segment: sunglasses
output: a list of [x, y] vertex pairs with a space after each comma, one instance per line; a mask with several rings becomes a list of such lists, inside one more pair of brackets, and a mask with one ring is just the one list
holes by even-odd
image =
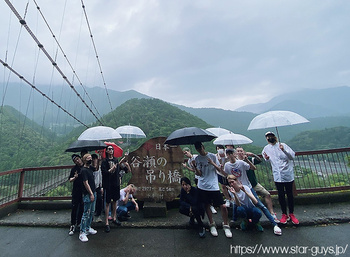
[[107, 150], [113, 150], [113, 148], [107, 148]]

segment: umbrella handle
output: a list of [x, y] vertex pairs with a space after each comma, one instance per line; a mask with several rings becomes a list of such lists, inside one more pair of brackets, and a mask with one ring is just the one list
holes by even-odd
[[281, 143], [279, 134], [278, 129], [279, 128], [275, 127], [277, 135], [278, 141], [280, 143]]

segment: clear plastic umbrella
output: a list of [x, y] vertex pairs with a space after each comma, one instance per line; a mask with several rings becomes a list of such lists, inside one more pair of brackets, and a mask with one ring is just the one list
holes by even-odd
[[232, 133], [231, 131], [220, 127], [215, 127], [211, 128], [207, 128], [206, 130], [212, 133], [218, 137], [219, 137], [226, 134]]
[[285, 126], [298, 124], [310, 122], [308, 120], [302, 116], [294, 112], [288, 111], [271, 111], [264, 113], [257, 116], [251, 121], [248, 130], [260, 129], [269, 128], [275, 127], [279, 141], [280, 141], [279, 135], [277, 127], [284, 126]]
[[95, 126], [97, 127], [93, 127], [89, 128], [82, 133], [79, 137], [78, 140], [99, 140], [118, 139], [123, 137], [114, 129], [110, 127], [102, 126]]
[[225, 134], [221, 136], [214, 140], [213, 144], [216, 145], [238, 145], [249, 144], [253, 142], [252, 140], [245, 136], [240, 134], [230, 133], [229, 134]]

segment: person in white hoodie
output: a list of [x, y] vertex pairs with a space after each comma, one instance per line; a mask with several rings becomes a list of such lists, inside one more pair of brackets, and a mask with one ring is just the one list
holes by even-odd
[[[293, 193], [294, 173], [294, 169], [293, 160], [295, 157], [295, 153], [287, 144], [278, 142], [277, 138], [274, 133], [269, 131], [265, 135], [268, 145], [265, 146], [262, 152], [263, 157], [266, 161], [270, 162], [272, 169], [274, 181], [278, 192], [278, 198], [280, 206], [281, 206], [282, 216], [279, 223], [286, 224], [290, 219], [294, 225], [298, 225], [299, 223], [298, 219], [294, 216], [294, 198]], [[288, 216], [287, 212], [287, 206], [285, 196], [287, 193], [289, 214]]]

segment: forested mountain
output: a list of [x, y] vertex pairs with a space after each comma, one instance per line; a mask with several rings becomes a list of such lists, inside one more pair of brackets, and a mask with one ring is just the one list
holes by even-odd
[[[82, 126], [73, 130], [69, 135], [53, 140], [54, 136], [45, 130], [46, 133], [40, 133], [42, 127], [32, 122], [28, 121], [22, 134], [19, 133], [18, 129], [23, 121], [24, 117], [11, 107], [5, 107], [1, 116], [2, 134], [1, 142], [0, 171], [18, 168], [38, 166], [63, 165], [68, 165], [72, 164], [70, 157], [71, 153], [65, 153], [64, 151], [71, 143], [75, 141], [86, 128]], [[143, 142], [153, 137], [163, 136], [167, 137], [170, 133], [179, 128], [195, 126], [207, 129], [210, 125], [198, 118], [167, 103], [157, 99], [131, 99], [118, 107], [112, 112], [102, 117], [105, 126], [116, 127], [129, 124], [140, 127], [147, 135], [147, 139], [133, 140], [131, 145], [126, 145], [124, 140], [114, 140], [124, 148], [130, 148], [130, 151], [134, 150]], [[96, 123], [91, 126], [101, 125]]]
[[37, 165], [44, 166], [48, 160], [46, 156], [50, 153], [50, 149], [56, 144], [56, 138], [55, 134], [33, 122], [10, 106], [5, 106], [0, 109], [1, 113], [0, 118], [0, 171], [23, 167], [29, 167]]
[[330, 128], [322, 130], [315, 130], [305, 131], [300, 133], [289, 141], [288, 140], [288, 145], [292, 147], [294, 151], [303, 151], [320, 150], [329, 149], [350, 147], [350, 127], [333, 127], [335, 128]]

